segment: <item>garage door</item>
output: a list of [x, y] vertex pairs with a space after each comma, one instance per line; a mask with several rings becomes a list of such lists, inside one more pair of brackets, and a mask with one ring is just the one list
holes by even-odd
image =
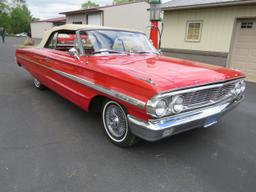
[[101, 15], [100, 14], [97, 14], [93, 15], [88, 15], [88, 25], [101, 25], [102, 21], [101, 23]]
[[252, 81], [256, 82], [256, 19], [251, 19], [249, 20], [238, 20], [237, 22], [234, 40], [232, 48], [231, 60], [231, 67], [239, 69], [246, 73], [248, 81]]

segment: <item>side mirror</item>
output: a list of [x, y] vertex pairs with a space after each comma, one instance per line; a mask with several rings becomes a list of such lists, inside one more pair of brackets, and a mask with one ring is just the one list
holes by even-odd
[[70, 49], [69, 50], [69, 54], [74, 57], [78, 60], [80, 60], [79, 53], [77, 49], [76, 48], [72, 48]]

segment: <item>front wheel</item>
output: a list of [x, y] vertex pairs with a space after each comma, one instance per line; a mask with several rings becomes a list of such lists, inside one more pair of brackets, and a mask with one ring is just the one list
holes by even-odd
[[111, 141], [113, 143], [121, 147], [129, 147], [137, 143], [138, 139], [136, 136], [135, 136], [130, 132], [127, 117], [127, 113], [126, 113], [124, 108], [119, 104], [117, 102], [108, 100], [109, 101], [104, 102], [103, 108], [102, 111], [102, 118], [105, 131], [108, 137]]

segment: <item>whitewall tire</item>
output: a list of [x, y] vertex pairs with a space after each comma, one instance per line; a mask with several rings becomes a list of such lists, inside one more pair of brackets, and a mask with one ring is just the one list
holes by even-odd
[[118, 103], [114, 101], [108, 100], [104, 102], [102, 112], [102, 119], [105, 131], [108, 137], [111, 141], [113, 143], [121, 147], [129, 147], [137, 143], [138, 139], [138, 138], [131, 133], [129, 129], [129, 127], [126, 110]]

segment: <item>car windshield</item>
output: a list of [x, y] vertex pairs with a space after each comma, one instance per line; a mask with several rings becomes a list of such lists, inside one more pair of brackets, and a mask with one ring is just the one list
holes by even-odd
[[143, 33], [114, 30], [94, 30], [90, 31], [81, 31], [80, 34], [82, 45], [85, 54], [150, 54], [155, 53], [153, 54], [158, 54], [157, 50], [156, 50], [147, 38]]

